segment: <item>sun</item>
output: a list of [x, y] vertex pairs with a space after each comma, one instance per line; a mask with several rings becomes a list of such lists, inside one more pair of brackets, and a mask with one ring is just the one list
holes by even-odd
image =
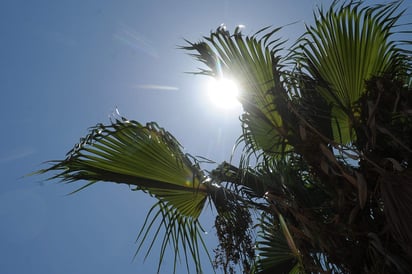
[[239, 91], [238, 87], [235, 81], [227, 78], [213, 78], [209, 81], [207, 90], [208, 96], [212, 103], [219, 108], [226, 109], [230, 109], [239, 108], [241, 105], [239, 101], [238, 102]]

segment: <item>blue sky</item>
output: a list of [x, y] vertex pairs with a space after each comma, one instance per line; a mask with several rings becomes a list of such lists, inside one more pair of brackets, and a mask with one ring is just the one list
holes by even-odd
[[[241, 24], [246, 26], [243, 33], [251, 34], [265, 26], [279, 26], [300, 21], [279, 33], [292, 41], [304, 31], [303, 22], [312, 23], [312, 8], [323, 1], [296, 0], [224, 1], [85, 1], [37, 1], [1, 0], [0, 5], [0, 84], [1, 98], [0, 173], [0, 273], [155, 273], [157, 264], [156, 249], [145, 263], [140, 255], [132, 262], [133, 255], [137, 247], [134, 241], [153, 200], [143, 194], [129, 191], [127, 187], [101, 183], [75, 195], [65, 196], [80, 185], [65, 185], [42, 181], [45, 177], [20, 178], [26, 174], [45, 166], [40, 163], [48, 160], [62, 159], [67, 151], [87, 132], [87, 128], [99, 122], [107, 122], [117, 107], [122, 115], [141, 122], [155, 121], [175, 135], [188, 152], [194, 155], [201, 155], [219, 162], [229, 159], [232, 147], [240, 133], [239, 112], [218, 109], [208, 101], [205, 95], [205, 85], [207, 78], [183, 73], [196, 70], [198, 63], [177, 47], [184, 44], [184, 40], [197, 41], [224, 22], [230, 30]], [[213, 218], [206, 212], [202, 224], [209, 233], [204, 238], [212, 249], [216, 243], [213, 231]], [[172, 261], [167, 258], [161, 272], [171, 273]], [[404, 7], [412, 6], [410, 0], [404, 2]], [[206, 266], [206, 273], [212, 271]], [[408, 10], [406, 17], [411, 18]]]

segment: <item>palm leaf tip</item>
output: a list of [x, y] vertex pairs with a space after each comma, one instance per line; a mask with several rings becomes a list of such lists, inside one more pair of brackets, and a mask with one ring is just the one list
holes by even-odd
[[[197, 273], [202, 273], [202, 264], [203, 258], [200, 256], [204, 254], [210, 259], [208, 251], [202, 238], [203, 234], [203, 230], [198, 219], [188, 216], [182, 215], [181, 212], [169, 204], [160, 200], [149, 210], [145, 221], [136, 240], [138, 244], [138, 248], [135, 254], [135, 259], [145, 243], [149, 244], [144, 258], [146, 259], [150, 254], [156, 242], [160, 243], [159, 262], [157, 268], [157, 273], [160, 273], [161, 267], [166, 255], [166, 251], [167, 247], [171, 247], [174, 253], [174, 260], [173, 273], [175, 273], [177, 263], [182, 257], [185, 258], [186, 267], [189, 273], [191, 273], [188, 257], [193, 259], [189, 262], [194, 264]], [[163, 233], [163, 239], [161, 236], [159, 233]], [[204, 253], [200, 252], [202, 248]], [[162, 227], [164, 231], [162, 232]]]

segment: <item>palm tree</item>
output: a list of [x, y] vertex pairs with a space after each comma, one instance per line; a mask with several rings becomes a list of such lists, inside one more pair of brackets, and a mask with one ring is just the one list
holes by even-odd
[[[237, 144], [243, 150], [239, 166], [224, 162], [211, 171], [201, 169], [201, 159], [183, 153], [180, 145], [173, 136], [155, 123], [142, 124], [117, 116], [107, 125], [99, 124], [68, 153], [66, 159], [53, 162], [51, 166], [36, 173], [53, 173], [50, 179], [59, 179], [65, 182], [88, 181], [79, 190], [101, 181], [125, 184], [157, 198], [157, 202], [149, 212], [139, 235], [138, 251], [149, 240], [148, 256], [159, 234], [163, 232], [158, 272], [168, 245], [175, 251], [175, 263], [183, 255], [189, 273], [192, 260], [197, 273], [202, 272], [204, 242], [199, 217], [209, 203], [216, 208], [215, 229], [220, 242], [213, 259], [206, 253], [216, 268], [232, 274], [237, 268], [245, 273], [358, 272], [381, 273], [409, 273], [412, 268], [412, 170], [410, 164], [412, 153], [412, 93], [410, 40], [398, 41], [396, 34], [410, 35], [410, 31], [398, 23], [404, 11], [399, 11], [401, 1], [368, 7], [357, 1], [342, 2], [336, 1], [327, 9], [318, 8], [315, 21], [289, 50], [283, 49], [284, 40], [274, 38], [280, 29], [265, 28], [251, 36], [244, 36], [238, 27], [232, 34], [222, 26], [198, 43], [189, 43], [183, 47], [207, 67], [198, 73], [214, 77], [230, 76], [237, 79], [242, 89], [239, 99], [244, 111], [241, 117], [243, 132]], [[157, 221], [164, 229], [154, 228]]]

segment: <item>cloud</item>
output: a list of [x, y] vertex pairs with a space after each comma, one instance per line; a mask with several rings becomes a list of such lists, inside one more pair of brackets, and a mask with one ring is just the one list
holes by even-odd
[[179, 88], [178, 87], [170, 86], [160, 85], [148, 84], [144, 84], [142, 85], [137, 85], [136, 88], [140, 89], [157, 90], [167, 90], [172, 91], [179, 90]]

